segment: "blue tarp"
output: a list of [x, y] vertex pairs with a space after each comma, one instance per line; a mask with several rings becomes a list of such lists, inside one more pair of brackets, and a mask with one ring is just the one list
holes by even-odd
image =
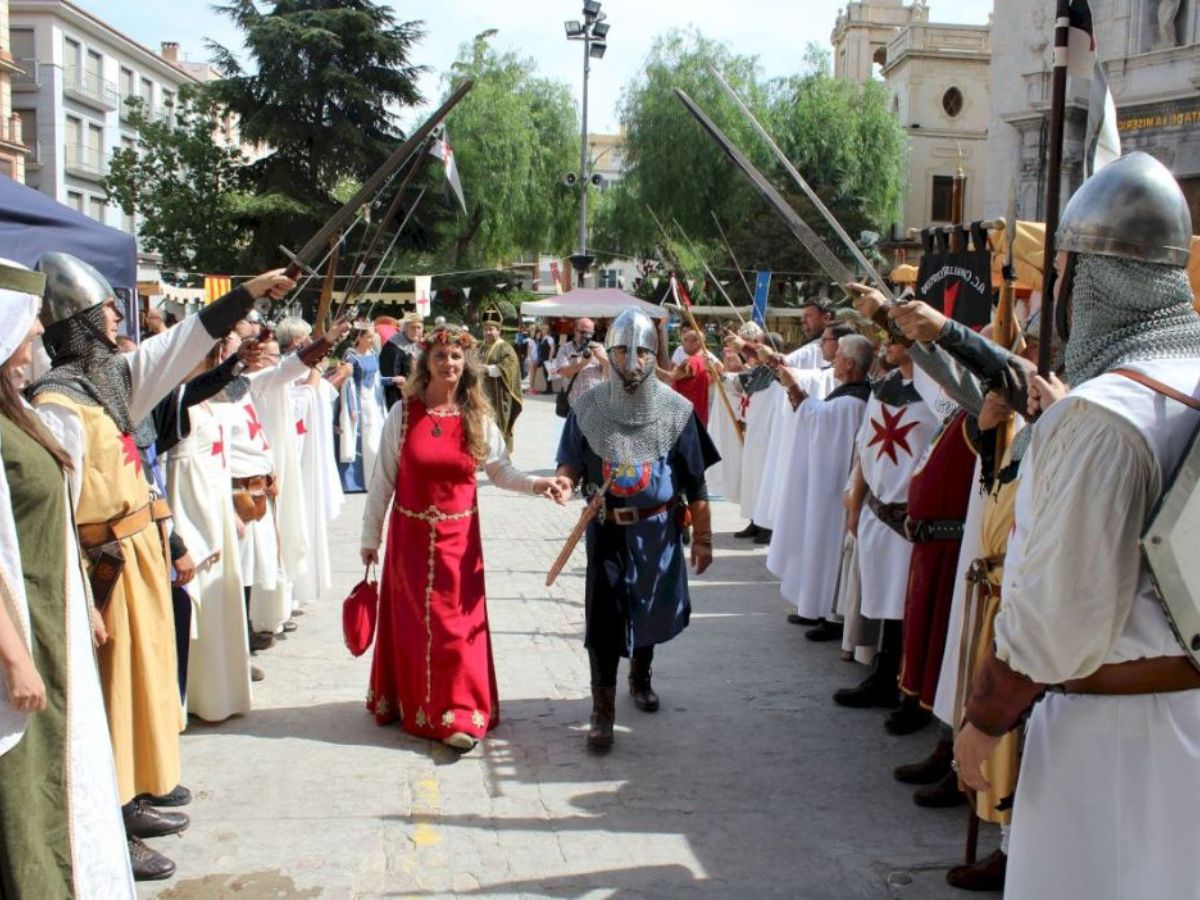
[[136, 242], [133, 237], [119, 230], [103, 225], [33, 189], [20, 184], [10, 178], [0, 176], [0, 256], [31, 267], [35, 264], [42, 253], [53, 250], [70, 253], [89, 263], [102, 273], [124, 298], [136, 297], [137, 272]]

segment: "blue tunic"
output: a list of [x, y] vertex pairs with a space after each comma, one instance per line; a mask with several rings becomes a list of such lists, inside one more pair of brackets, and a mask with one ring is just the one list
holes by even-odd
[[[668, 509], [627, 526], [593, 520], [587, 531], [586, 622], [585, 644], [589, 647], [619, 648], [624, 656], [636, 649], [669, 641], [688, 625], [691, 609], [687, 578], [687, 558], [681, 540], [682, 507], [673, 503]], [[694, 414], [669, 452], [660, 458], [617, 470], [606, 501], [608, 507], [654, 508], [682, 496], [689, 500], [707, 499], [704, 471], [720, 458], [707, 433], [699, 427]], [[605, 461], [590, 447], [572, 412], [566, 421], [556, 461], [582, 474], [585, 495], [590, 497], [613, 472], [613, 463]]]

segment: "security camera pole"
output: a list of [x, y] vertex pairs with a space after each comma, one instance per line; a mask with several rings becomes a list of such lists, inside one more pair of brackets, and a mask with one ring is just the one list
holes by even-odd
[[569, 20], [564, 23], [567, 39], [580, 41], [584, 44], [580, 176], [578, 180], [580, 191], [580, 211], [578, 251], [570, 257], [573, 269], [579, 274], [578, 286], [583, 287], [585, 273], [594, 261], [594, 256], [587, 252], [587, 196], [590, 183], [587, 134], [588, 82], [590, 71], [590, 58], [603, 58], [607, 46], [606, 42], [609, 26], [606, 21], [606, 15], [600, 11], [601, 3], [596, 0], [585, 0], [582, 10], [584, 21]]

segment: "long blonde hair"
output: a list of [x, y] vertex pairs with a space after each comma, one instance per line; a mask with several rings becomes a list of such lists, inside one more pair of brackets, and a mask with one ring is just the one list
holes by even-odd
[[488, 439], [488, 420], [496, 417], [482, 389], [482, 377], [473, 337], [463, 329], [450, 327], [436, 329], [422, 341], [423, 351], [416, 360], [414, 372], [406, 387], [406, 396], [423, 397], [431, 379], [428, 360], [433, 349], [440, 345], [458, 346], [462, 350], [464, 358], [463, 371], [455, 390], [454, 400], [460, 408], [468, 452], [480, 464], [491, 454]]

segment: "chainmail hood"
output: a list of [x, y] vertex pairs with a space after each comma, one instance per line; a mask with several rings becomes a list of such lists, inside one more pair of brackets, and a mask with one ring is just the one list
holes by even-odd
[[36, 397], [44, 393], [61, 393], [85, 405], [102, 407], [113, 420], [122, 433], [133, 434], [135, 427], [129, 408], [132, 391], [132, 376], [128, 363], [106, 339], [103, 307], [99, 305], [52, 324], [45, 332], [43, 342], [52, 364], [51, 369], [30, 387], [30, 397]]
[[1071, 298], [1072, 321], [1065, 354], [1066, 381], [1074, 386], [1129, 362], [1156, 359], [1200, 358], [1200, 319], [1192, 308], [1192, 292], [1186, 271], [1183, 267], [1082, 253], [1078, 259]]
[[653, 374], [639, 385], [636, 391], [627, 391], [615, 371], [610, 371], [610, 379], [586, 390], [575, 400], [572, 409], [582, 432], [592, 449], [608, 461], [623, 464], [638, 464], [659, 459], [669, 453], [693, 414], [693, 407], [687, 399], [665, 385]]

